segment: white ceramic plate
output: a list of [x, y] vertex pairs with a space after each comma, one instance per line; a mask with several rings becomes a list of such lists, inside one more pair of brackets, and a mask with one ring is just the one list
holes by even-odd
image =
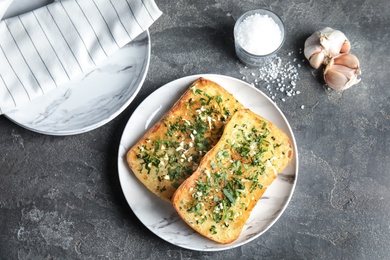
[[[169, 83], [158, 89], [145, 99], [133, 113], [124, 130], [120, 144], [118, 158], [119, 179], [126, 199], [132, 210], [144, 225], [159, 237], [177, 246], [198, 251], [215, 251], [224, 250], [240, 246], [258, 237], [273, 225], [281, 215], [289, 202], [295, 188], [298, 171], [298, 157], [295, 139], [288, 122], [278, 107], [262, 92], [245, 82], [226, 76], [205, 74], [207, 75], [196, 75], [182, 78]], [[149, 128], [163, 116], [180, 97], [193, 81], [201, 76], [217, 82], [235, 96], [243, 105], [262, 116], [268, 119], [287, 133], [293, 142], [294, 156], [291, 163], [278, 177], [267, 190], [252, 212], [239, 238], [231, 244], [223, 245], [216, 243], [200, 235], [181, 220], [171, 204], [160, 199], [141, 184], [128, 167], [125, 159], [126, 153], [144, 134]]]
[[110, 121], [122, 112], [132, 101], [139, 91], [145, 79], [148, 70], [150, 58], [150, 41], [149, 32], [145, 31], [133, 41], [119, 50], [98, 67], [92, 71], [58, 88], [43, 96], [33, 100], [26, 104], [4, 115], [10, 120], [23, 127], [39, 133], [51, 135], [73, 135], [89, 131], [97, 128], [105, 124]]

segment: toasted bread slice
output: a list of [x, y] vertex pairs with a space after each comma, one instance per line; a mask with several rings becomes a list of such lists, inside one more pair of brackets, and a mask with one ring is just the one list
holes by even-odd
[[204, 78], [201, 78], [191, 84], [188, 89], [163, 118], [152, 127], [127, 153], [127, 160], [128, 164], [135, 175], [149, 190], [165, 200], [170, 201], [173, 194], [183, 181], [187, 178], [194, 172], [203, 156], [217, 143], [223, 133], [223, 128], [230, 116], [243, 107], [230, 93], [216, 83]]
[[290, 163], [293, 154], [292, 145], [288, 137], [283, 131], [267, 120], [247, 109], [243, 109], [235, 113], [226, 125], [222, 136], [218, 143], [204, 156], [197, 169], [177, 190], [172, 199], [173, 205], [185, 222], [202, 235], [217, 242], [225, 244], [230, 243], [238, 238], [252, 210], [267, 188], [284, 168]]

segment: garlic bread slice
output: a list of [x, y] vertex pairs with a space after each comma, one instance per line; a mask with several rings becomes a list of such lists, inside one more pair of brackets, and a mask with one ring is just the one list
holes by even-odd
[[256, 114], [248, 109], [241, 109], [230, 118], [218, 143], [204, 156], [195, 172], [177, 189], [172, 199], [173, 205], [184, 221], [202, 235], [214, 241], [225, 244], [235, 241], [239, 236], [252, 210], [268, 187], [282, 170], [290, 163], [293, 153], [292, 144], [285, 132], [280, 129], [269, 121]]
[[170, 201], [173, 194], [180, 185], [186, 179], [195, 171], [204, 155], [217, 143], [221, 136], [225, 125], [227, 121], [235, 112], [243, 107], [229, 92], [215, 82], [202, 78], [200, 78], [190, 85], [188, 89], [176, 103], [127, 153], [127, 162], [132, 171], [139, 180], [151, 191], [164, 200]]

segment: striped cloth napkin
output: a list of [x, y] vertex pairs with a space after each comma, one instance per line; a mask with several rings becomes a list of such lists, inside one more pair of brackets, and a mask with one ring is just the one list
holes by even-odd
[[82, 74], [88, 72], [116, 51], [131, 41], [151, 26], [162, 13], [158, 8], [153, 0], [63, 0], [45, 6], [30, 12], [14, 17], [6, 19], [0, 22], [0, 114], [6, 113], [17, 107], [54, 89]]

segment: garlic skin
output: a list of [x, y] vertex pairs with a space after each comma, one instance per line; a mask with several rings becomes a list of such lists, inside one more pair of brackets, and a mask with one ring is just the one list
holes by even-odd
[[330, 59], [324, 71], [324, 79], [327, 85], [333, 89], [338, 90], [343, 90], [347, 89], [356, 84], [360, 82], [361, 79], [357, 77], [362, 74], [361, 73], [359, 61], [353, 54], [346, 53]]
[[310, 64], [313, 68], [317, 69], [323, 64], [327, 64], [328, 60], [340, 54], [341, 53], [345, 53], [349, 51], [351, 47], [350, 43], [345, 34], [338, 30], [333, 29], [329, 27], [327, 27], [315, 32], [310, 36], [306, 40], [304, 46], [304, 53], [305, 57], [309, 60]]

